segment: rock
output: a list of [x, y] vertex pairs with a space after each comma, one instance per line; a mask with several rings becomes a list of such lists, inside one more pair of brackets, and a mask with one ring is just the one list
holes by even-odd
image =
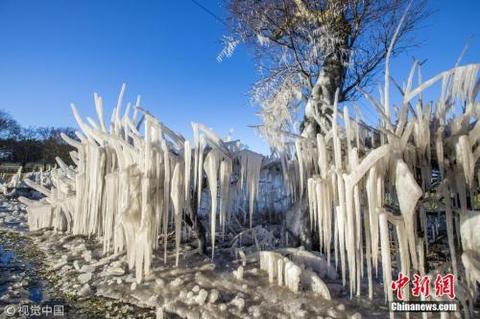
[[243, 266], [239, 266], [236, 271], [233, 272], [234, 277], [238, 280], [243, 280], [244, 269]]
[[[332, 300], [330, 291], [328, 287], [323, 280], [312, 271], [308, 269], [303, 272], [303, 280], [304, 282], [308, 282], [310, 283], [309, 288], [316, 294], [327, 300]], [[345, 305], [341, 304], [337, 306], [339, 307], [343, 307], [342, 311], [345, 310]]]
[[176, 278], [172, 281], [170, 282], [170, 286], [174, 287], [178, 287], [184, 283], [184, 279], [183, 281], [182, 279], [178, 277]]
[[74, 254], [77, 254], [75, 255], [82, 253], [85, 249], [86, 251], [86, 247], [85, 243], [80, 243], [80, 244], [74, 247], [73, 248], [72, 250]]
[[248, 308], [248, 310], [249, 314], [250, 314], [255, 318], [259, 318], [261, 316], [260, 309], [258, 306], [252, 306]]
[[156, 278], [156, 280], [155, 281], [158, 286], [163, 287], [165, 286], [165, 280], [164, 280], [161, 278]]
[[156, 295], [151, 295], [153, 296], [149, 296], [151, 297], [147, 299], [147, 304], [156, 304], [158, 300], [158, 296]]
[[231, 302], [231, 304], [235, 306], [241, 311], [242, 311], [245, 306], [245, 300], [237, 295]]
[[67, 261], [62, 259], [61, 261], [60, 261], [52, 267], [52, 271], [55, 271], [60, 269], [66, 265], [67, 265]]
[[120, 267], [124, 268], [126, 266], [126, 262], [123, 260], [115, 260], [110, 263], [110, 266], [115, 267]]
[[258, 268], [253, 268], [249, 270], [248, 271], [248, 272], [255, 275], [258, 274]]
[[345, 305], [343, 304], [338, 304], [336, 307], [337, 310], [341, 311], [345, 311]]
[[200, 287], [197, 285], [195, 285], [192, 289], [192, 290], [194, 293], [198, 293], [200, 291]]
[[90, 262], [92, 259], [92, 252], [90, 250], [86, 250], [82, 253], [81, 257], [82, 256], [86, 262]]
[[199, 293], [196, 297], [195, 299], [196, 303], [200, 305], [200, 306], [204, 305], [206, 301], [208, 296], [208, 293], [205, 289], [201, 289]]
[[153, 272], [149, 272], [151, 273], [145, 274], [144, 278], [144, 282], [149, 282], [154, 280], [155, 278], [155, 274]]
[[118, 284], [122, 284], [123, 281], [122, 278], [117, 278], [116, 283]]
[[70, 255], [69, 255], [63, 254], [65, 255], [62, 255], [61, 259], [65, 261], [70, 261], [74, 258]]
[[76, 270], [80, 270], [80, 266], [78, 260], [75, 260], [73, 263], [73, 265]]
[[331, 308], [330, 309], [329, 308], [327, 312], [328, 316], [329, 316], [333, 318], [339, 318], [339, 314], [338, 313], [335, 309]]
[[125, 270], [123, 268], [119, 267], [111, 267], [107, 268], [106, 271], [105, 271], [107, 275], [116, 276], [120, 276], [125, 274]]
[[82, 272], [86, 273], [88, 272], [93, 273], [95, 271], [95, 267], [91, 265], [83, 265], [80, 269], [79, 271]]
[[215, 268], [215, 264], [209, 263], [207, 264], [205, 264], [200, 267], [200, 270], [205, 271], [213, 271]]
[[214, 303], [218, 300], [220, 295], [218, 290], [216, 289], [212, 289], [214, 290], [211, 290], [209, 295], [208, 302], [213, 304]]
[[83, 297], [89, 295], [91, 292], [91, 288], [89, 284], [87, 283], [85, 284], [84, 284], [78, 292], [78, 295]]
[[125, 282], [130, 283], [136, 282], [136, 279], [132, 273], [129, 273], [125, 278], [124, 276]]
[[71, 270], [72, 270], [72, 266], [67, 264], [63, 266], [60, 271], [62, 274]]
[[362, 315], [361, 314], [357, 312], [357, 313], [354, 314], [349, 317], [351, 319], [361, 319], [362, 317]]
[[92, 279], [93, 274], [90, 272], [86, 273], [83, 273], [81, 274], [77, 277], [79, 282], [82, 284], [84, 284], [88, 282]]
[[137, 283], [135, 282], [133, 283], [132, 283], [130, 288], [132, 291], [136, 289], [137, 287]]
[[227, 308], [226, 304], [220, 304], [219, 306], [219, 310], [222, 311], [228, 310], [227, 309]]

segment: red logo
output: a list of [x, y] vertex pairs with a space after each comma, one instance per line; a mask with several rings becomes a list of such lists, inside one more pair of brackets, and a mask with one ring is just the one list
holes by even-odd
[[442, 277], [439, 273], [436, 278], [434, 283], [435, 289], [435, 294], [437, 297], [445, 295], [449, 296], [450, 300], [455, 298], [455, 276], [452, 274], [448, 274]]
[[402, 300], [403, 300], [403, 298], [402, 289], [408, 284], [410, 280], [409, 277], [404, 275], [400, 272], [398, 275], [398, 279], [397, 280], [392, 282], [391, 287], [397, 294], [397, 299]]
[[414, 286], [412, 290], [412, 295], [415, 297], [423, 296], [425, 297], [429, 297], [430, 295], [430, 278], [429, 276], [425, 276], [421, 277], [417, 274], [413, 274], [414, 278], [413, 282]]
[[[434, 287], [435, 297], [440, 297], [446, 295], [451, 299], [455, 299], [455, 276], [452, 274], [447, 274], [443, 276], [438, 274], [434, 282]], [[412, 282], [414, 287], [411, 289], [413, 297], [429, 297], [431, 292], [431, 279], [428, 275], [422, 276], [419, 275], [414, 273]], [[402, 291], [407, 285], [410, 281], [409, 277], [400, 272], [398, 275], [397, 280], [393, 281], [391, 285], [392, 290], [396, 292], [397, 298], [399, 300], [403, 300], [404, 298]]]

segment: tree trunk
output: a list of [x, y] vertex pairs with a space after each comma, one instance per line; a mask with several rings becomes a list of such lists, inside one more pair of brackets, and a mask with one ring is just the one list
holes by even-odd
[[[335, 93], [338, 88], [341, 92], [344, 74], [344, 65], [341, 58], [341, 51], [330, 58], [326, 58], [323, 68], [313, 88], [310, 96], [305, 108], [305, 115], [302, 136], [315, 138], [317, 133], [327, 133], [324, 131], [330, 129], [331, 125], [330, 117], [333, 113], [333, 106], [335, 98]], [[315, 118], [316, 117], [320, 122], [320, 126]]]
[[203, 254], [207, 254], [206, 239], [206, 231], [198, 216], [198, 205], [199, 207], [197, 192], [198, 194], [198, 191], [193, 192], [192, 202], [194, 207], [185, 214], [185, 221], [188, 226], [197, 234], [198, 242], [198, 248]]
[[203, 226], [196, 213], [192, 214], [195, 215], [193, 219], [191, 217], [187, 212], [185, 215], [185, 223], [197, 234], [199, 251], [205, 254], [207, 253], [206, 242], [206, 232], [204, 227]]
[[[345, 75], [345, 63], [346, 59], [345, 55], [348, 50], [347, 42], [348, 38], [348, 26], [345, 25], [343, 17], [335, 22], [341, 24], [335, 26], [344, 31], [342, 37], [338, 42], [332, 53], [326, 54], [322, 69], [313, 88], [310, 96], [305, 107], [305, 116], [303, 124], [302, 136], [315, 139], [317, 134], [321, 133], [325, 134], [331, 128], [331, 124], [336, 91], [339, 90], [339, 100], [341, 100], [343, 82]], [[308, 205], [302, 203], [299, 207], [299, 212], [302, 216], [297, 220], [302, 223], [303, 229], [310, 229], [308, 211], [309, 213]], [[303, 232], [299, 238], [303, 245], [311, 246], [313, 242], [313, 232]], [[305, 202], [307, 198], [303, 198], [298, 201]]]
[[289, 208], [286, 214], [285, 221], [285, 225], [290, 237], [289, 241], [291, 246], [302, 246], [306, 249], [311, 249], [313, 242], [313, 235], [310, 229], [309, 222], [308, 207], [304, 199], [299, 199]]

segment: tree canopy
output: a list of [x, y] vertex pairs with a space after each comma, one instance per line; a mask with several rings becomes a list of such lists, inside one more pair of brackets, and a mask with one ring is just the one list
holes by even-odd
[[[253, 101], [260, 106], [259, 115], [264, 123], [259, 127], [260, 131], [275, 149], [282, 148], [290, 133], [301, 133], [310, 137], [327, 128], [336, 90], [339, 89], [339, 102], [357, 98], [362, 88], [368, 87], [377, 74], [387, 55], [390, 43], [402, 16], [408, 6], [409, 10], [399, 30], [396, 43], [391, 52], [392, 56], [398, 54], [414, 44], [412, 32], [427, 15], [426, 0], [419, 0], [412, 3], [406, 0], [235, 0], [230, 0], [228, 4], [229, 14], [229, 26], [232, 37], [226, 37], [228, 41], [224, 55], [232, 52], [234, 46], [240, 42], [246, 43], [254, 49], [260, 78], [252, 87], [251, 94]], [[302, 127], [295, 127], [296, 119], [295, 114], [303, 109], [306, 114]]]

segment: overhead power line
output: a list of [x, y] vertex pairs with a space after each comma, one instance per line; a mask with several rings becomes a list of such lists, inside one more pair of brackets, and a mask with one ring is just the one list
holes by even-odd
[[219, 22], [226, 26], [227, 26], [226, 22], [221, 18], [209, 9], [197, 1], [195, 0], [191, 0], [191, 2], [192, 2], [201, 9]]

